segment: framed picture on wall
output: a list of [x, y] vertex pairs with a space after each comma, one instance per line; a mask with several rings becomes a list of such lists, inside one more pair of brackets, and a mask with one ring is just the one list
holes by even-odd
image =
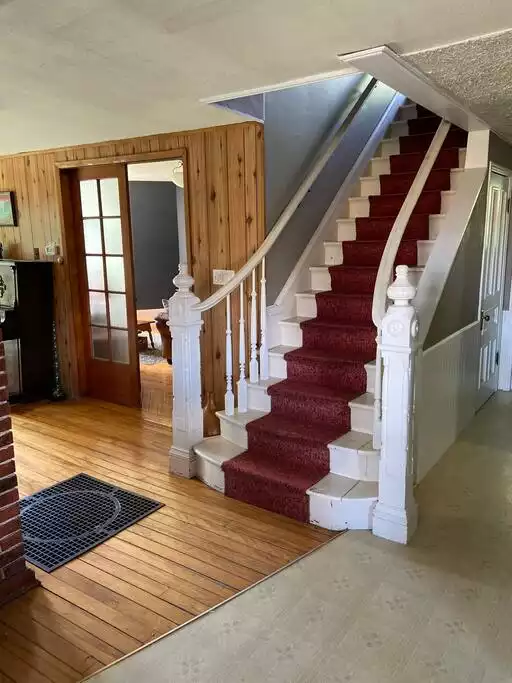
[[0, 191], [0, 226], [16, 226], [16, 219], [14, 197], [14, 192], [10, 191]]

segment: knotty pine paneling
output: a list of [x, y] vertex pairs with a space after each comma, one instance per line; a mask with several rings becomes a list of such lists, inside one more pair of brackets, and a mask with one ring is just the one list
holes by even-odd
[[[0, 238], [10, 258], [31, 259], [36, 247], [44, 259], [44, 245], [53, 240], [61, 246], [64, 263], [55, 265], [55, 310], [63, 382], [68, 393], [74, 396], [78, 394], [80, 363], [73, 315], [72, 272], [66, 256], [66, 248], [70, 250], [72, 239], [67, 246], [64, 238], [58, 163], [104, 158], [108, 163], [128, 155], [184, 149], [186, 153], [188, 201], [188, 226], [189, 262], [195, 281], [195, 293], [203, 300], [213, 291], [211, 272], [215, 268], [239, 269], [264, 240], [265, 225], [264, 204], [263, 127], [253, 122], [200, 130], [156, 135], [4, 157], [0, 157], [0, 189], [15, 191], [19, 226], [14, 228], [0, 228]], [[223, 406], [225, 355], [225, 306], [221, 306], [211, 314], [206, 314], [202, 340], [204, 390], [214, 392], [217, 408]], [[235, 356], [234, 368], [238, 368], [237, 335], [239, 304], [238, 295], [233, 300], [233, 319]]]

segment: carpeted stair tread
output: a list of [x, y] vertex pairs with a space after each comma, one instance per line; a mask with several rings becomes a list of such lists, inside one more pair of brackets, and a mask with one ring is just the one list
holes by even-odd
[[[385, 217], [397, 216], [407, 196], [407, 192], [393, 194], [386, 194], [369, 196], [369, 216], [372, 217], [380, 216]], [[435, 214], [440, 212], [441, 208], [441, 191], [437, 190], [429, 191], [424, 189], [419, 197], [413, 210], [413, 214]]]
[[364, 352], [350, 352], [353, 354], [344, 358], [336, 356], [331, 352], [320, 349], [301, 347], [286, 354], [285, 359], [295, 361], [299, 359], [313, 361], [320, 363], [339, 364], [355, 364], [366, 363], [372, 359], [372, 351]]
[[[387, 239], [395, 223], [396, 217], [392, 216], [373, 216], [371, 217], [360, 217], [356, 218], [356, 240], [362, 240]], [[429, 234], [430, 216], [433, 214], [427, 213], [417, 213], [411, 215], [404, 234], [404, 239], [428, 239]]]
[[[326, 331], [348, 332], [351, 333], [356, 334], [362, 331], [366, 332], [369, 328], [375, 332], [375, 328], [372, 322], [355, 324], [328, 320], [323, 320], [316, 318], [311, 318], [301, 323], [301, 328], [303, 329], [309, 327], [321, 328]], [[343, 266], [333, 266], [332, 269], [339, 268], [343, 268]], [[368, 270], [373, 270], [377, 271], [377, 269], [372, 268], [368, 268]]]
[[[405, 172], [399, 173], [383, 174], [379, 176], [381, 195], [387, 195], [403, 193], [407, 193], [410, 189], [416, 176], [416, 172]], [[451, 186], [451, 168], [437, 169], [432, 170], [427, 179], [424, 187], [424, 191], [442, 191], [449, 190]]]
[[[403, 136], [399, 138], [400, 149], [400, 153], [425, 152], [427, 151], [434, 137], [434, 132]], [[444, 141], [442, 147], [444, 149], [452, 147], [464, 147], [467, 143], [467, 132], [459, 129], [451, 128]]]
[[341, 389], [336, 389], [311, 383], [302, 382], [298, 380], [286, 379], [270, 387], [268, 391], [269, 395], [276, 396], [285, 394], [287, 395], [302, 396], [318, 398], [329, 401], [342, 401], [348, 403], [355, 398], [357, 394], [351, 391], [345, 391]]
[[248, 424], [249, 439], [252, 432], [265, 432], [275, 438], [280, 437], [295, 440], [299, 440], [322, 446], [340, 437], [344, 432], [337, 427], [305, 423], [301, 423], [294, 419], [287, 419], [282, 416], [277, 416], [270, 413], [263, 417]]
[[[425, 155], [424, 151], [419, 152], [403, 153], [389, 156], [391, 174], [407, 172], [418, 172]], [[457, 168], [459, 165], [459, 150], [463, 147], [454, 146], [442, 149], [434, 163], [433, 169]]]
[[241, 473], [255, 477], [261, 480], [267, 480], [284, 485], [299, 492], [303, 490], [306, 483], [311, 481], [315, 482], [319, 480], [317, 477], [322, 476], [314, 466], [310, 470], [302, 468], [295, 468], [287, 461], [281, 461], [272, 457], [270, 454], [262, 453], [253, 453], [250, 451], [246, 451], [235, 459], [225, 462], [222, 466], [225, 472], [235, 469]]

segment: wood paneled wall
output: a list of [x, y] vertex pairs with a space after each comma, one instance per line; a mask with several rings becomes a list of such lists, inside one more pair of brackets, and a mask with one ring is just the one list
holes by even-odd
[[[263, 127], [256, 122], [233, 125], [178, 133], [164, 134], [5, 157], [0, 157], [0, 190], [11, 190], [16, 193], [18, 228], [0, 228], [0, 237], [9, 258], [32, 259], [36, 247], [44, 259], [44, 244], [54, 241], [63, 248], [64, 264], [55, 264], [55, 306], [61, 367], [65, 387], [71, 395], [77, 395], [78, 379], [69, 268], [64, 245], [58, 163], [104, 158], [109, 162], [138, 154], [185, 149], [187, 170], [189, 259], [195, 283], [195, 292], [203, 301], [213, 290], [211, 273], [214, 268], [227, 268], [236, 270], [242, 266], [262, 242], [265, 236]], [[220, 306], [211, 314], [206, 315], [202, 341], [204, 387], [207, 392], [214, 392], [217, 408], [223, 406], [224, 382], [225, 306]], [[238, 304], [234, 302], [235, 322]]]

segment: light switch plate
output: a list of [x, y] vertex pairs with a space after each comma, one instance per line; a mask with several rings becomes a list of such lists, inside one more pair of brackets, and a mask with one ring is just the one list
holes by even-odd
[[235, 273], [233, 270], [229, 270], [213, 269], [213, 284], [221, 286], [227, 283], [234, 277]]

